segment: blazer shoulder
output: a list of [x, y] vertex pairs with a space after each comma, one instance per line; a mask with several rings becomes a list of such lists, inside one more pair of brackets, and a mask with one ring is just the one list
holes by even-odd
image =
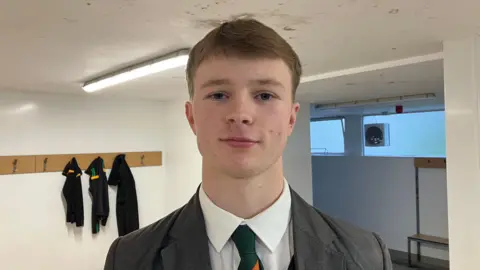
[[380, 235], [374, 232], [367, 230], [341, 219], [332, 217], [316, 209], [317, 213], [322, 216], [327, 223], [337, 236], [337, 240], [334, 243], [338, 249], [346, 255], [354, 265], [360, 266], [363, 269], [373, 269], [392, 270], [393, 268], [390, 254], [386, 245]]
[[168, 234], [182, 208], [182, 207], [170, 213], [170, 214], [155, 222], [142, 228], [123, 236], [117, 238], [110, 246], [106, 258], [104, 270], [117, 270], [138, 269], [147, 262], [153, 262], [159, 250], [168, 244]]

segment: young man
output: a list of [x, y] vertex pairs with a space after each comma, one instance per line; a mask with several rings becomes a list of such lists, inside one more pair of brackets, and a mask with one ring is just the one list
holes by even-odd
[[249, 270], [255, 269], [276, 270], [296, 269], [303, 270], [321, 269], [326, 270], [354, 269], [383, 270], [392, 269], [389, 253], [379, 236], [334, 219], [314, 209], [290, 188], [284, 176], [282, 165], [282, 153], [295, 125], [299, 104], [295, 102], [295, 94], [302, 73], [299, 58], [289, 44], [272, 29], [255, 20], [235, 20], [223, 24], [209, 33], [192, 49], [187, 67], [187, 77], [190, 99], [186, 104], [186, 117], [197, 139], [198, 147], [203, 159], [202, 183], [197, 192], [187, 204], [156, 223], [115, 240], [107, 256], [105, 270], [161, 269], [166, 270], [208, 269]]

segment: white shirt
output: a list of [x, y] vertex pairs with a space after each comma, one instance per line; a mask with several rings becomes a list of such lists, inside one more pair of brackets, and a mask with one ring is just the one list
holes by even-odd
[[240, 262], [240, 257], [238, 251], [230, 237], [237, 227], [244, 224], [248, 225], [256, 235], [256, 251], [265, 269], [272, 270], [287, 270], [294, 252], [293, 247], [293, 240], [291, 220], [291, 196], [289, 187], [287, 181], [285, 180], [284, 188], [281, 195], [273, 205], [261, 213], [251, 219], [245, 220], [234, 215], [216, 206], [209, 198], [201, 187], [199, 193], [199, 199], [205, 220], [207, 235], [209, 239], [209, 252], [212, 266], [212, 270], [237, 270]]

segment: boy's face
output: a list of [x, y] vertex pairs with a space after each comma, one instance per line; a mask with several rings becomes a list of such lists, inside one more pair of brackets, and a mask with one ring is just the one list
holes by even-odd
[[186, 116], [193, 131], [197, 137], [197, 143], [204, 162], [207, 167], [213, 167], [232, 177], [242, 178], [256, 175], [263, 172], [279, 160], [286, 145], [287, 138], [293, 131], [299, 104], [292, 102], [292, 78], [288, 67], [282, 60], [266, 59], [250, 59], [218, 57], [205, 60], [197, 69], [193, 80], [194, 96], [191, 101], [186, 103]]

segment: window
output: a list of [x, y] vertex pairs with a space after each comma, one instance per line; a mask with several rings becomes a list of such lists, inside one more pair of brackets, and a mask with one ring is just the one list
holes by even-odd
[[312, 154], [321, 155], [328, 155], [335, 154], [333, 155], [343, 154], [345, 149], [344, 142], [344, 138], [345, 122], [343, 118], [342, 119], [314, 120], [310, 121], [310, 126], [311, 150]]
[[445, 116], [444, 111], [432, 111], [430, 112], [411, 113], [387, 115], [367, 116], [363, 117], [363, 124], [389, 123], [389, 146], [379, 147], [368, 147], [364, 146], [364, 156], [388, 156], [411, 157], [446, 157]]

